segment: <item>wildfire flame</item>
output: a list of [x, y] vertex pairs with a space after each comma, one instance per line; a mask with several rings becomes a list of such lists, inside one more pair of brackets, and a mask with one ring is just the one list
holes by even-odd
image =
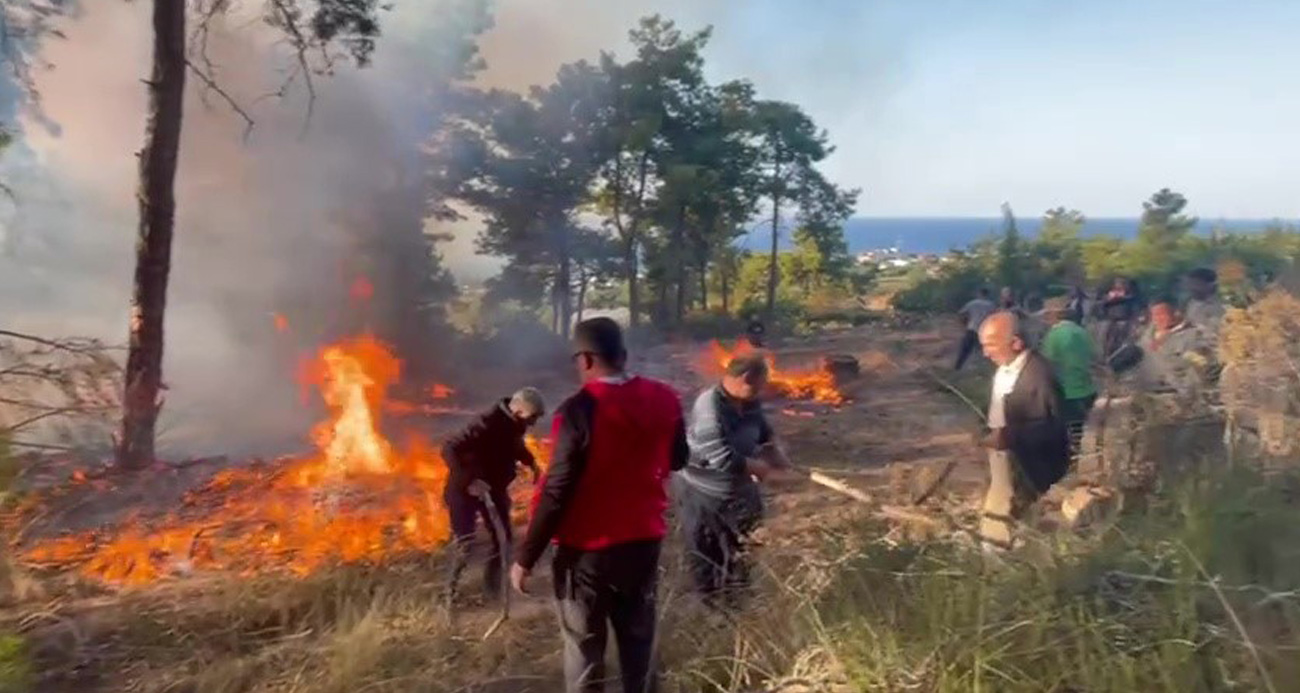
[[[418, 438], [398, 449], [380, 431], [380, 413], [385, 410], [385, 392], [400, 376], [400, 363], [385, 344], [368, 335], [324, 347], [303, 374], [319, 391], [331, 415], [311, 432], [318, 453], [268, 468], [238, 468], [223, 471], [185, 497], [182, 508], [152, 522], [131, 521], [109, 534], [82, 534], [46, 542], [24, 552], [28, 561], [59, 567], [76, 566], [81, 573], [111, 583], [134, 585], [149, 583], [172, 574], [204, 569], [252, 573], [286, 570], [302, 576], [334, 562], [379, 561], [400, 554], [433, 549], [449, 539], [449, 526], [442, 500], [447, 468], [436, 449]], [[546, 462], [542, 447], [529, 441], [540, 462]]]
[[[824, 368], [794, 369], [785, 370], [777, 368], [773, 355], [769, 352], [762, 352], [769, 368], [769, 387], [778, 395], [792, 399], [806, 399], [825, 404], [840, 405], [846, 402], [846, 398], [839, 390], [831, 373]], [[730, 350], [716, 340], [711, 342], [700, 364], [700, 373], [710, 377], [719, 377], [733, 358], [757, 352], [747, 341], [741, 340]]]

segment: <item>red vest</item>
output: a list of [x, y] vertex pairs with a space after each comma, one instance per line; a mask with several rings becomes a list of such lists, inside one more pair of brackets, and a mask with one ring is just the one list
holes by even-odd
[[[631, 541], [663, 538], [666, 533], [665, 513], [668, 506], [666, 483], [671, 473], [671, 462], [675, 437], [683, 416], [677, 392], [665, 384], [641, 377], [634, 377], [620, 384], [597, 381], [584, 385], [583, 392], [594, 400], [586, 462], [575, 494], [568, 506], [555, 539], [556, 544], [584, 550], [596, 550]], [[560, 428], [562, 414], [557, 411], [552, 430], [552, 444]], [[533, 501], [535, 511], [543, 483]]]

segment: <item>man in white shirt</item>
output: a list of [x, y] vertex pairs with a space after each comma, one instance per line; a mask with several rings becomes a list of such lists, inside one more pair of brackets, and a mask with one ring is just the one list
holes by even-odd
[[959, 347], [959, 351], [954, 368], [959, 371], [973, 352], [979, 343], [978, 332], [984, 320], [996, 310], [994, 303], [990, 300], [990, 291], [986, 288], [981, 288], [977, 296], [966, 304], [959, 310], [958, 314], [964, 324], [965, 330]]
[[978, 336], [984, 353], [998, 367], [993, 380], [988, 415], [989, 434], [983, 444], [988, 450], [990, 481], [984, 504], [979, 534], [986, 545], [1001, 549], [1012, 548], [1014, 524], [1036, 499], [1064, 475], [1069, 463], [1069, 439], [1061, 388], [1048, 361], [1027, 346], [1017, 314], [1005, 311], [993, 314], [983, 322]]

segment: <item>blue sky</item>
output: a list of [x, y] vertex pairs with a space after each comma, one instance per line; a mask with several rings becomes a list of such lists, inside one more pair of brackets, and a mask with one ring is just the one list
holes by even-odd
[[829, 129], [839, 150], [826, 168], [840, 182], [865, 189], [860, 212], [870, 215], [995, 215], [1004, 199], [1028, 215], [1056, 205], [1076, 206], [1093, 216], [1134, 216], [1149, 193], [1167, 185], [1183, 191], [1203, 217], [1300, 217], [1300, 118], [1300, 0], [499, 0], [498, 29], [484, 41], [485, 54], [505, 85], [546, 80], [560, 61], [592, 56], [600, 48], [617, 48], [637, 17], [657, 11], [688, 27], [715, 26], [707, 63], [713, 79], [750, 78], [765, 96], [799, 102]]
[[750, 76], [767, 96], [799, 102], [830, 130], [838, 151], [826, 168], [839, 182], [865, 189], [860, 212], [869, 215], [993, 215], [1005, 199], [1024, 214], [1057, 205], [1075, 206], [1094, 216], [1132, 216], [1145, 196], [1164, 185], [1182, 190], [1202, 217], [1300, 217], [1300, 40], [1300, 3], [1295, 0], [965, 0], [898, 0], [883, 2], [753, 0], [717, 19], [709, 59], [715, 78]]

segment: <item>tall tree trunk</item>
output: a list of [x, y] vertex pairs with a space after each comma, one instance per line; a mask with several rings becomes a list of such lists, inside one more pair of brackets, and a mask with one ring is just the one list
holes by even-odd
[[560, 331], [559, 317], [560, 313], [558, 296], [559, 296], [558, 287], [552, 286], [550, 298], [551, 321], [550, 326], [551, 332], [558, 335]]
[[721, 294], [722, 310], [724, 314], [730, 314], [730, 282], [729, 271], [724, 267], [720, 267], [720, 290]]
[[629, 297], [629, 324], [634, 327], [639, 324], [640, 308], [640, 297], [639, 272], [637, 246], [635, 240], [625, 241], [624, 254], [625, 279], [628, 285]]
[[186, 67], [186, 0], [153, 0], [153, 67], [148, 87], [149, 99], [144, 148], [140, 155], [139, 220], [129, 332], [129, 349], [125, 375], [124, 412], [116, 453], [119, 466], [138, 469], [154, 462], [157, 419], [161, 404], [164, 319], [175, 214], [174, 181], [177, 167], [182, 123]]
[[565, 339], [569, 337], [572, 324], [572, 303], [571, 299], [572, 277], [572, 259], [570, 255], [569, 230], [567, 220], [560, 221], [559, 232], [559, 275], [556, 282], [556, 287], [559, 292], [557, 298], [559, 302], [561, 326], [560, 333]]
[[[780, 183], [774, 182], [773, 203], [773, 211], [771, 225], [771, 245], [769, 271], [766, 302], [766, 317], [769, 323], [774, 319], [777, 287], [778, 281], [778, 252], [779, 226], [781, 194], [777, 187]], [[776, 175], [779, 181], [779, 169]]]
[[685, 244], [685, 230], [687, 206], [680, 203], [673, 235], [673, 246], [671, 250], [672, 277], [674, 281], [676, 291], [674, 316], [676, 324], [681, 324], [684, 319], [686, 306], [687, 290], [686, 253], [682, 251]]
[[700, 308], [707, 313], [709, 307], [708, 302], [708, 264], [707, 259], [700, 263], [699, 270]]
[[579, 282], [576, 313], [576, 322], [582, 322], [584, 318], [585, 308], [585, 299], [589, 283], [589, 279], [584, 268], [579, 266], [578, 270]]

